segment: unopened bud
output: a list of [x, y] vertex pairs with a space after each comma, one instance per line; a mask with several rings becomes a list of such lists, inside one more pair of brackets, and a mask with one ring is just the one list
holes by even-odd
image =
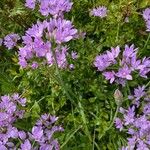
[[114, 98], [117, 105], [121, 105], [121, 104], [123, 100], [123, 96], [120, 90], [116, 89], [114, 93]]

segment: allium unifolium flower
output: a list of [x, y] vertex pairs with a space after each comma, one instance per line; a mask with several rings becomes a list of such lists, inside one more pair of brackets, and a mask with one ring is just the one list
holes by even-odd
[[[138, 50], [137, 48], [134, 48], [134, 45], [128, 46], [129, 45], [125, 45], [125, 48], [121, 56], [120, 51], [120, 49], [118, 45], [116, 48], [111, 48], [111, 51], [107, 51], [103, 54], [96, 56], [94, 63], [94, 66], [98, 69], [96, 70], [101, 71], [106, 80], [110, 80], [110, 83], [117, 82], [115, 83], [121, 84], [124, 86], [126, 82], [126, 80], [133, 80], [132, 72], [138, 72], [139, 76], [146, 78], [147, 78], [147, 75], [150, 71], [150, 58], [147, 58], [145, 57], [142, 59], [141, 60], [137, 58], [137, 54]], [[113, 70], [110, 68], [114, 66], [117, 69]]]
[[63, 15], [63, 13], [68, 12], [71, 10], [72, 6], [72, 4], [74, 3], [70, 2], [70, 0], [26, 0], [25, 6], [31, 9], [34, 9], [36, 4], [39, 4], [39, 10], [42, 15], [46, 16], [51, 15], [55, 17], [62, 17]]
[[[59, 18], [57, 19], [50, 19], [50, 21], [37, 22], [37, 23], [27, 30], [25, 36], [22, 37], [24, 46], [19, 48], [19, 64], [20, 64], [22, 68], [30, 67], [34, 69], [38, 68], [41, 65], [36, 61], [33, 59], [37, 58], [41, 59], [43, 64], [46, 64], [50, 66], [54, 64], [55, 63], [55, 59], [54, 54], [55, 52], [57, 62], [59, 68], [66, 68], [68, 63], [67, 62], [67, 54], [68, 48], [65, 46], [59, 46], [63, 43], [69, 42], [71, 40], [75, 38], [76, 38], [77, 33], [77, 29], [75, 29], [71, 22], [71, 21]], [[52, 49], [52, 44], [56, 45], [56, 47]], [[75, 53], [73, 57], [74, 60], [76, 58]]]
[[18, 93], [14, 93], [14, 94], [10, 96], [8, 95], [1, 96], [0, 103], [0, 145], [1, 143], [0, 147], [2, 147], [6, 149], [13, 148], [15, 149], [15, 144], [12, 143], [13, 138], [14, 139], [17, 139], [19, 136], [19, 132], [17, 128], [12, 125], [18, 120], [16, 119], [22, 119], [24, 114], [24, 110], [23, 110], [19, 108], [23, 108], [26, 104], [26, 99], [21, 97], [20, 96]]
[[44, 116], [43, 114], [32, 129], [32, 134], [31, 132], [30, 137], [32, 140], [37, 142], [39, 149], [43, 150], [48, 149], [53, 149], [57, 150], [59, 149], [59, 145], [58, 140], [53, 138], [53, 134], [56, 132], [62, 132], [63, 130], [64, 129], [60, 126], [55, 126], [54, 124], [58, 119], [58, 117], [52, 116], [48, 114], [44, 114]]
[[92, 9], [94, 10], [91, 10], [90, 14], [93, 16], [96, 16], [102, 18], [106, 17], [107, 15], [108, 10], [107, 9], [105, 6], [100, 6], [96, 8]]
[[128, 144], [125, 148], [124, 146], [123, 149], [127, 149], [129, 148], [134, 150], [135, 149], [139, 149], [149, 150], [150, 148], [150, 125], [150, 96], [148, 93], [148, 91], [146, 91], [145, 86], [138, 86], [138, 88], [135, 88], [134, 91], [133, 95], [128, 96], [131, 100], [131, 106], [127, 108], [123, 108], [121, 107], [119, 111], [122, 116], [123, 117], [116, 118], [115, 122], [116, 128], [117, 128], [121, 131], [124, 129], [126, 129], [129, 136], [128, 140]]
[[[26, 150], [33, 150], [37, 149], [41, 150], [52, 149], [59, 150], [60, 148], [57, 138], [55, 140], [53, 136], [55, 132], [60, 132], [64, 130], [61, 126], [57, 126], [53, 124], [58, 120], [58, 117], [47, 114], [42, 115], [40, 118], [33, 127], [31, 132], [32, 133], [19, 130], [15, 127], [14, 128], [14, 124], [18, 119], [22, 119], [24, 114], [24, 111], [19, 108], [25, 107], [26, 103], [26, 99], [21, 97], [18, 93], [14, 93], [14, 94], [10, 96], [4, 95], [6, 96], [1, 96], [0, 103], [0, 149], [3, 150], [11, 149]], [[15, 143], [18, 141], [18, 144]], [[35, 143], [36, 142], [35, 146], [33, 143]]]
[[31, 9], [34, 9], [36, 4], [36, 1], [38, 0], [26, 0], [25, 6]]
[[147, 30], [145, 30], [149, 32], [150, 30], [150, 8], [146, 8], [143, 12], [143, 14], [142, 14], [144, 19], [145, 19]]
[[11, 49], [16, 46], [17, 42], [20, 38], [21, 37], [17, 34], [11, 33], [13, 34], [7, 34], [9, 35], [5, 36], [4, 41], [4, 45], [9, 49]]

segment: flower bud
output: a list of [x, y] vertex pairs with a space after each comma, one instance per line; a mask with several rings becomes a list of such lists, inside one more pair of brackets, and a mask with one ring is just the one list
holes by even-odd
[[121, 104], [123, 100], [123, 96], [120, 90], [116, 89], [114, 93], [114, 98], [117, 105], [120, 105]]

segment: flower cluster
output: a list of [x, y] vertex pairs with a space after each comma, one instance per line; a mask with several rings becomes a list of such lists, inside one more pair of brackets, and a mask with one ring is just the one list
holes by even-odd
[[[138, 49], [136, 48], [135, 50], [134, 45], [128, 46], [129, 45], [125, 45], [125, 48], [122, 54], [122, 56], [118, 55], [120, 54], [120, 49], [118, 45], [116, 48], [111, 48], [111, 51], [106, 51], [106, 53], [96, 56], [94, 63], [94, 66], [97, 67], [98, 71], [104, 72], [103, 73], [104, 77], [105, 75], [106, 80], [110, 80], [110, 83], [113, 83], [114, 81], [119, 84], [125, 85], [126, 80], [131, 80], [133, 79], [132, 74], [134, 72], [139, 72], [139, 75], [142, 77], [147, 78], [147, 73], [150, 72], [150, 58], [146, 58], [146, 57], [141, 60], [139, 59], [137, 59], [137, 55]], [[118, 68], [119, 66], [119, 70]]]
[[147, 30], [148, 31], [150, 31], [150, 8], [146, 8], [143, 12], [143, 14], [142, 14], [144, 19], [145, 19]]
[[9, 35], [5, 36], [4, 41], [4, 45], [9, 49], [11, 49], [16, 46], [17, 42], [20, 38], [21, 37], [17, 34], [11, 33], [13, 34], [7, 34]]
[[[59, 144], [57, 140], [53, 138], [53, 133], [63, 131], [63, 127], [54, 125], [54, 124], [58, 119], [58, 117], [52, 116], [48, 114], [46, 114], [42, 115], [33, 128], [31, 133], [29, 132], [22, 131], [18, 129], [14, 126], [14, 124], [17, 120], [18, 119], [22, 119], [24, 114], [24, 110], [21, 110], [18, 108], [25, 107], [26, 103], [26, 99], [25, 98], [21, 98], [18, 93], [16, 93], [11, 96], [7, 96], [7, 95], [1, 97], [0, 106], [0, 149], [3, 150], [11, 149], [28, 150], [39, 150], [37, 149], [44, 150], [48, 150], [52, 149], [59, 150]], [[21, 144], [16, 146], [15, 142], [19, 140]]]
[[107, 15], [108, 10], [107, 9], [105, 6], [99, 6], [99, 7], [92, 9], [90, 13], [92, 16], [96, 16], [102, 18], [106, 17]]
[[11, 141], [11, 139], [14, 139], [18, 137], [19, 132], [17, 128], [13, 126], [13, 123], [18, 119], [22, 119], [24, 114], [24, 110], [21, 110], [20, 107], [24, 107], [26, 104], [26, 100], [25, 98], [21, 98], [18, 93], [16, 93], [11, 96], [6, 96], [8, 95], [2, 96], [1, 95], [0, 106], [0, 149], [8, 149], [5, 147], [11, 148], [9, 147], [14, 147], [14, 145]]
[[45, 114], [40, 117], [42, 118], [40, 118], [32, 129], [32, 133], [28, 135], [31, 137], [29, 138], [37, 142], [37, 144], [40, 150], [46, 150], [53, 149], [53, 148], [57, 150], [59, 149], [59, 144], [57, 140], [53, 138], [53, 134], [56, 132], [60, 132], [64, 130], [63, 129], [61, 126], [55, 126], [54, 124], [58, 119], [58, 117], [53, 116], [46, 114]]
[[[60, 19], [50, 19], [50, 21], [37, 22], [37, 23], [27, 30], [25, 36], [22, 37], [23, 41], [24, 47], [19, 48], [19, 64], [24, 68], [26, 68], [31, 61], [33, 61], [29, 66], [33, 68], [37, 68], [38, 66], [37, 58], [42, 58], [44, 59], [43, 64], [47, 64], [51, 66], [54, 62], [55, 57], [60, 68], [65, 68], [67, 65], [67, 58], [66, 60], [67, 52], [68, 48], [65, 46], [61, 46], [62, 43], [65, 43], [75, 38], [76, 38], [77, 31], [73, 26], [71, 22], [67, 20], [59, 18]], [[53, 48], [52, 45], [57, 45], [57, 46]]]
[[31, 9], [34, 9], [36, 5], [37, 2], [40, 6], [40, 9], [39, 10], [42, 15], [46, 16], [51, 15], [55, 17], [62, 17], [64, 12], [69, 12], [71, 10], [72, 6], [73, 2], [72, 4], [69, 0], [26, 0], [25, 6]]
[[121, 107], [119, 112], [122, 114], [122, 117], [118, 118], [116, 118], [115, 122], [116, 128], [118, 128], [121, 132], [123, 129], [127, 129], [127, 134], [131, 136], [128, 139], [128, 143], [127, 147], [123, 147], [122, 150], [134, 150], [135, 148], [138, 150], [149, 150], [150, 148], [150, 107], [150, 96], [148, 93], [148, 91], [146, 91], [145, 86], [140, 87], [139, 85], [139, 87], [134, 89], [134, 95], [129, 96], [131, 100], [131, 106], [127, 109], [125, 109]]
[[[79, 37], [77, 29], [74, 28], [71, 21], [64, 19], [63, 13], [66, 12], [70, 11], [71, 8], [73, 3], [72, 3], [68, 0], [37, 0], [39, 1], [34, 0], [30, 1], [26, 0], [26, 4], [25, 5], [30, 8], [34, 10], [36, 3], [40, 3], [40, 11], [43, 15], [47, 16], [50, 14], [54, 18], [40, 22], [38, 21], [37, 23], [27, 30], [25, 36], [22, 37], [24, 46], [19, 48], [19, 63], [22, 68], [30, 67], [34, 69], [38, 68], [39, 65], [46, 65], [51, 66], [54, 64], [58, 65], [59, 68], [63, 68], [70, 67], [70, 66], [67, 61], [68, 51], [68, 47], [63, 44], [71, 40]], [[74, 56], [71, 58], [74, 59]], [[73, 66], [70, 68], [74, 68]]]

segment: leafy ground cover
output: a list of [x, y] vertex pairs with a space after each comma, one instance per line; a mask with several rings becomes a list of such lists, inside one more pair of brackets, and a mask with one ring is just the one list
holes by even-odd
[[136, 150], [150, 150], [150, 44], [150, 0], [47, 0], [1, 0], [0, 3], [0, 105], [0, 150], [60, 150]]

